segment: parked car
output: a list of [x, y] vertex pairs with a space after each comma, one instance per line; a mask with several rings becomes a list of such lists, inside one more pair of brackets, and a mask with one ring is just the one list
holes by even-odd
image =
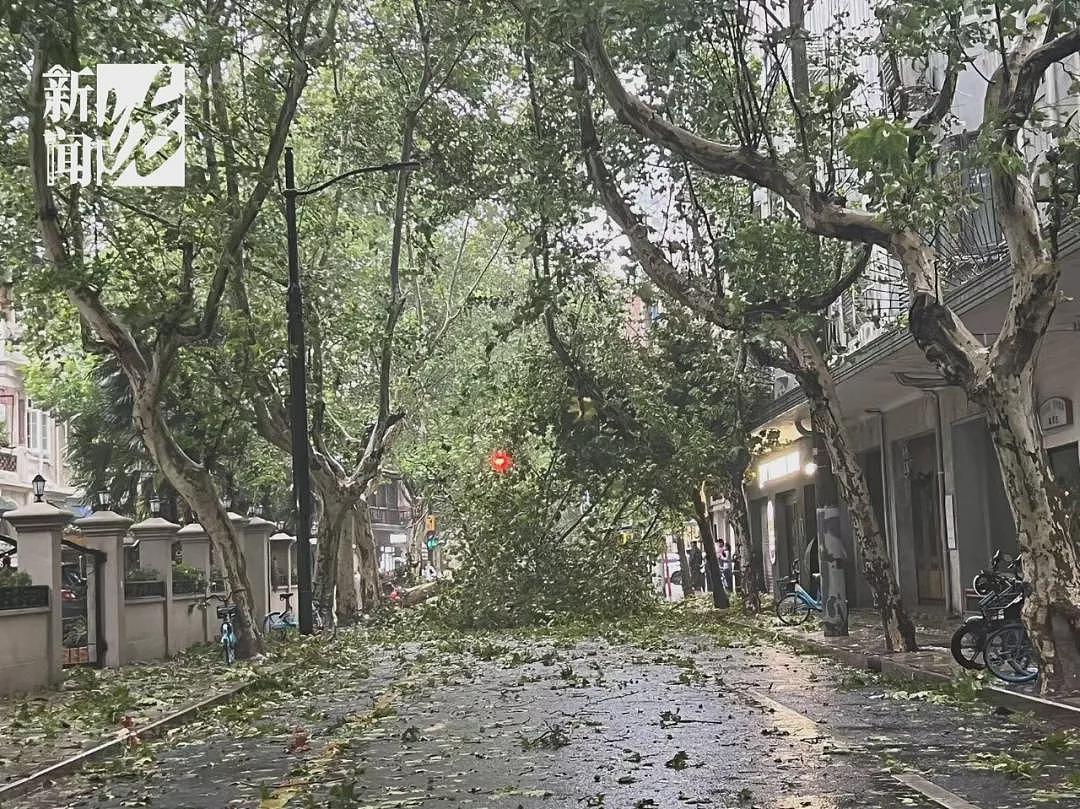
[[657, 590], [666, 600], [673, 601], [681, 600], [684, 595], [682, 583], [683, 576], [678, 553], [667, 553], [665, 557], [658, 559], [654, 566], [653, 573], [653, 579]]
[[66, 563], [61, 566], [61, 585], [62, 617], [66, 619], [85, 615], [86, 611], [87, 582], [82, 576], [77, 563]]

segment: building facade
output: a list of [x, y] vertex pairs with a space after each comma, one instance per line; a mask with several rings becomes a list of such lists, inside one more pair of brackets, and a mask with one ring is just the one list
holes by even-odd
[[[984, 416], [958, 388], [947, 386], [908, 333], [904, 323], [909, 301], [906, 285], [894, 260], [878, 251], [863, 278], [829, 308], [827, 342], [844, 419], [861, 462], [904, 597], [909, 605], [958, 613], [965, 607], [965, 589], [997, 548], [1015, 553], [1017, 536]], [[978, 167], [963, 169], [963, 151], [969, 148], [982, 121], [986, 79], [997, 68], [998, 55], [985, 52], [959, 74], [953, 107], [954, 123], [946, 148], [957, 150], [962, 184], [979, 202], [946, 216], [933, 238], [945, 300], [986, 346], [992, 343], [1001, 328], [1010, 297], [1012, 277], [1007, 247], [996, 218], [988, 172]], [[757, 563], [767, 583], [787, 574], [794, 559], [802, 560], [816, 532], [812, 439], [803, 434], [810, 421], [805, 399], [792, 378], [777, 370], [772, 379], [773, 398], [760, 415], [756, 427], [780, 432], [779, 446], [754, 460], [746, 489]], [[1043, 443], [1056, 476], [1068, 491], [1080, 491], [1079, 430], [1072, 411], [1080, 386], [1073, 363], [1080, 346], [1080, 232], [1062, 232], [1058, 243], [1063, 297], [1041, 346], [1034, 391]], [[898, 99], [932, 98], [942, 79], [942, 65], [933, 57], [920, 64], [883, 64], [867, 57], [862, 64], [868, 82], [868, 104], [894, 107]], [[1036, 106], [1050, 121], [1072, 121], [1080, 101], [1068, 88], [1080, 61], [1076, 55], [1049, 71]], [[850, 25], [875, 25], [871, 4], [866, 2], [816, 3], [806, 20], [812, 39], [841, 11], [848, 11]], [[849, 556], [847, 591], [852, 606], [870, 606], [871, 600], [846, 514], [843, 521]], [[1048, 144], [1033, 136], [1025, 146], [1030, 162], [1043, 160]], [[726, 508], [721, 502], [713, 506], [718, 527], [724, 537]]]
[[419, 509], [419, 500], [410, 489], [401, 474], [386, 470], [368, 498], [369, 512], [379, 560], [380, 573], [392, 573], [399, 567], [407, 566], [411, 562], [415, 565], [421, 558], [420, 550], [416, 544], [417, 524], [422, 518]]
[[21, 331], [11, 307], [7, 306], [3, 311], [0, 327], [0, 502], [6, 509], [31, 502], [33, 493], [32, 479], [40, 473], [47, 482], [46, 497], [54, 502], [66, 502], [76, 495], [76, 489], [71, 485], [65, 459], [67, 440], [67, 426], [57, 420], [47, 411], [37, 406], [26, 392], [24, 374], [28, 359], [18, 350], [18, 338]]

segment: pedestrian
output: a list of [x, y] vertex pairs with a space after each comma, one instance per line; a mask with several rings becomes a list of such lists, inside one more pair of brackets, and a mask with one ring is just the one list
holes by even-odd
[[699, 542], [693, 542], [688, 555], [688, 561], [690, 566], [691, 580], [691, 585], [693, 590], [704, 591], [703, 558], [701, 547]]
[[718, 547], [718, 561], [722, 577], [727, 579], [725, 585], [729, 591], [734, 591], [734, 580], [732, 570], [732, 561], [727, 546], [721, 543]]

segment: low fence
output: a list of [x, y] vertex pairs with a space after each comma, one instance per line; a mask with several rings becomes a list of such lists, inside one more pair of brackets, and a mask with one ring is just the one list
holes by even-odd
[[[17, 607], [8, 606], [0, 607], [0, 636], [4, 648], [0, 654], [0, 693], [10, 693], [31, 690], [41, 685], [43, 672], [48, 672], [52, 664], [50, 653], [50, 636], [51, 610], [49, 604], [49, 587], [6, 588], [0, 589], [0, 599], [7, 604], [18, 603], [7, 590], [44, 590], [44, 605]], [[40, 593], [28, 598], [24, 593], [24, 600], [40, 600]]]
[[195, 593], [177, 594], [174, 587], [174, 596], [170, 605], [169, 636], [170, 651], [176, 652], [207, 641], [211, 638], [207, 631], [206, 612], [214, 612], [202, 605], [203, 593]]
[[125, 585], [125, 650], [124, 659], [130, 661], [143, 661], [163, 658], [168, 655], [167, 626], [166, 614], [168, 606], [165, 594], [165, 581], [127, 581]]

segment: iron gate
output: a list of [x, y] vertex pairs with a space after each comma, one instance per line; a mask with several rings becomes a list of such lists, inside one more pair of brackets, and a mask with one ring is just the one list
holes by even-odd
[[103, 589], [101, 585], [105, 553], [65, 540], [62, 544], [61, 579], [62, 633], [65, 666], [90, 665], [99, 666], [105, 649], [102, 614]]

